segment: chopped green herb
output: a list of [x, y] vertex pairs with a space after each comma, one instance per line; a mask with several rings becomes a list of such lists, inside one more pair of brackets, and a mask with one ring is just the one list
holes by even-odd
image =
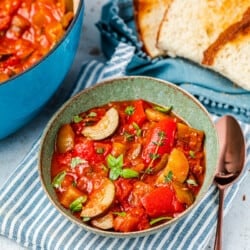
[[78, 115], [74, 115], [76, 116], [73, 116], [73, 121], [74, 123], [78, 123], [82, 121], [84, 119], [80, 116]]
[[128, 115], [133, 115], [133, 114], [135, 110], [136, 109], [132, 106], [127, 106], [125, 110], [125, 113]]
[[70, 164], [71, 168], [75, 168], [77, 165], [81, 164], [86, 163], [86, 160], [83, 159], [79, 157], [74, 157], [71, 159], [71, 163]]
[[105, 152], [104, 148], [100, 147], [97, 147], [99, 148], [95, 148], [97, 149], [95, 150], [97, 154], [103, 154]]
[[190, 185], [194, 186], [198, 186], [197, 182], [193, 179], [188, 179], [186, 182]]
[[150, 167], [145, 170], [145, 174], [151, 174], [153, 172], [153, 168], [151, 167]]
[[102, 166], [103, 171], [108, 172], [108, 169], [103, 163]]
[[162, 141], [159, 141], [155, 142], [151, 142], [155, 145], [158, 146], [162, 146], [163, 144], [163, 142]]
[[77, 212], [81, 211], [82, 207], [82, 205], [85, 201], [86, 203], [87, 197], [88, 196], [81, 196], [79, 197], [72, 202], [69, 207], [72, 212]]
[[98, 114], [94, 112], [90, 112], [87, 116], [88, 117], [96, 117], [97, 115]]
[[136, 130], [136, 134], [137, 136], [141, 136], [142, 132], [142, 131], [138, 124], [134, 122], [132, 124], [135, 130]]
[[173, 179], [173, 172], [171, 171], [170, 170], [166, 176], [164, 176], [165, 183], [166, 182], [171, 182]]
[[189, 154], [191, 158], [195, 158], [195, 152], [191, 150], [190, 149]]
[[161, 157], [160, 156], [160, 155], [156, 153], [150, 153], [149, 155], [150, 159], [155, 160]]
[[58, 173], [54, 178], [52, 182], [52, 186], [55, 188], [59, 188], [60, 187], [62, 182], [64, 179], [66, 175], [66, 171], [61, 171], [63, 172]]
[[166, 133], [163, 131], [159, 131], [158, 135], [160, 138], [160, 140], [162, 140], [166, 137]]
[[154, 109], [163, 113], [168, 113], [172, 110], [172, 106], [166, 107], [159, 106], [155, 106]]
[[125, 217], [126, 216], [126, 212], [122, 211], [124, 212], [113, 212], [114, 215], [119, 215], [117, 216]]
[[[159, 131], [158, 136], [159, 136], [159, 140], [156, 142], [154, 142], [152, 143], [158, 146], [162, 146], [163, 144], [163, 139], [165, 139], [166, 135], [164, 131]], [[158, 151], [158, 148], [157, 149]]]
[[150, 225], [153, 225], [163, 220], [170, 220], [173, 218], [171, 217], [157, 217], [159, 218], [155, 218], [150, 221]]
[[128, 141], [132, 141], [134, 139], [134, 135], [129, 133], [125, 131], [123, 134], [127, 142]]
[[82, 220], [83, 222], [87, 222], [90, 221], [91, 218], [89, 217], [83, 217]]

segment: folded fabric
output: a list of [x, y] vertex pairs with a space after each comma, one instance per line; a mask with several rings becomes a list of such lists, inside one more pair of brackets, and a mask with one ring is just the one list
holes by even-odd
[[133, 13], [133, 0], [112, 0], [103, 7], [101, 20], [97, 23], [102, 39], [102, 48], [104, 54], [110, 59], [116, 46], [121, 41], [135, 48], [135, 53], [126, 70], [126, 75], [143, 75], [157, 77], [175, 83], [194, 95], [212, 113], [219, 115], [227, 114], [228, 113], [233, 114], [239, 119], [245, 122], [250, 122], [250, 92], [238, 87], [227, 79], [212, 71], [201, 67], [187, 60], [179, 58], [159, 58], [151, 60], [142, 50], [142, 45], [137, 37]]
[[[32, 147], [29, 153], [19, 165], [7, 181], [0, 189], [0, 234], [30, 249], [37, 249], [55, 250], [60, 249], [71, 250], [84, 249], [88, 250], [109, 249], [139, 249], [143, 250], [160, 249], [203, 249], [213, 234], [217, 222], [218, 200], [218, 191], [214, 185], [211, 186], [208, 193], [195, 209], [178, 223], [166, 229], [154, 234], [145, 237], [118, 239], [101, 236], [85, 231], [79, 226], [71, 222], [56, 210], [45, 194], [39, 181], [38, 166], [37, 158], [39, 149], [40, 137]], [[117, 48], [111, 60], [104, 64], [96, 61], [92, 61], [83, 65], [76, 84], [72, 90], [71, 95], [75, 94], [83, 89], [92, 85], [103, 79], [120, 76], [124, 74], [127, 65], [134, 53], [134, 47], [121, 43]], [[239, 188], [241, 183], [250, 167], [249, 161], [250, 157], [248, 154], [245, 170], [238, 182], [231, 187], [226, 193], [225, 206], [225, 214], [229, 209], [231, 204]], [[241, 122], [241, 125], [247, 142], [250, 146], [250, 126]], [[250, 149], [248, 145], [248, 152]]]

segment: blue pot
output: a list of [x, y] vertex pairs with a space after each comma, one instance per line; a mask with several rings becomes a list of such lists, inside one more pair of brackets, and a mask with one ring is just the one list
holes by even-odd
[[39, 62], [26, 71], [1, 84], [0, 85], [0, 139], [2, 139], [13, 133], [26, 124], [37, 115], [60, 86], [73, 63], [74, 57], [75, 57], [79, 42], [82, 28], [84, 9], [84, 0], [80, 0], [74, 19], [70, 25], [63, 39]]

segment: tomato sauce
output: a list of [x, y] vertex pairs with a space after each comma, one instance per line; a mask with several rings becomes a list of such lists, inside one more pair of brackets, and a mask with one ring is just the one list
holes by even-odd
[[52, 47], [60, 40], [74, 16], [73, 11], [69, 10], [66, 5], [65, 0], [1, 0], [0, 3], [0, 83], [6, 81], [11, 77], [22, 72], [30, 67], [38, 61], [51, 50]]
[[203, 183], [205, 169], [204, 132], [191, 127], [173, 112], [171, 107], [164, 107], [139, 99], [126, 101], [112, 102], [102, 106], [93, 108], [72, 117], [72, 122], [62, 125], [58, 131], [51, 166], [52, 183], [60, 203], [85, 223], [104, 230], [111, 230], [119, 232], [128, 232], [144, 230], [172, 219], [192, 205]]

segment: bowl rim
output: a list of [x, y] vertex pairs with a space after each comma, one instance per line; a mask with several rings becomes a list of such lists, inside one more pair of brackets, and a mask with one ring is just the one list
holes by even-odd
[[[86, 94], [90, 91], [108, 84], [113, 84], [114, 81], [134, 79], [146, 79], [157, 82], [161, 83], [166, 84], [172, 88], [176, 89], [189, 98], [199, 107], [206, 116], [209, 122], [211, 127], [215, 133], [216, 137], [216, 149], [217, 147], [216, 163], [218, 163], [219, 149], [218, 135], [216, 129], [215, 125], [208, 111], [194, 96], [184, 89], [178, 86], [171, 82], [157, 78], [148, 76], [120, 76], [114, 78], [103, 80], [97, 83], [82, 90], [78, 93], [71, 97], [59, 107], [59, 108], [52, 116], [49, 121], [46, 125], [40, 140], [40, 147], [38, 153], [38, 169], [40, 182], [43, 188], [46, 195], [57, 210], [59, 212], [67, 219], [73, 223], [79, 226], [83, 229], [98, 235], [114, 238], [132, 238], [155, 234], [156, 233], [174, 225], [178, 221], [182, 219], [194, 209], [201, 201], [204, 197], [212, 183], [213, 183], [213, 179], [210, 180], [205, 191], [204, 195], [198, 199], [195, 199], [194, 203], [190, 205], [187, 209], [174, 218], [169, 221], [141, 231], [125, 232], [121, 232], [107, 231], [93, 227], [89, 225], [83, 223], [76, 218], [67, 214], [64, 208], [53, 199], [49, 193], [44, 182], [42, 168], [42, 162], [43, 146], [53, 124], [55, 124], [58, 116], [66, 109], [82, 95]], [[218, 164], [215, 164], [213, 173], [215, 173], [216, 165]]]
[[[50, 51], [34, 64], [30, 67], [23, 71], [11, 77], [5, 81], [1, 83], [0, 82], [0, 87], [7, 84], [20, 77], [22, 77], [23, 74], [27, 73], [37, 67], [44, 61], [52, 54], [53, 54], [56, 49], [63, 43], [65, 39], [71, 31], [75, 25], [75, 24], [79, 18], [80, 15], [82, 10], [85, 6], [84, 2], [86, 1], [84, 0], [77, 0], [79, 4], [78, 4], [76, 12], [72, 21], [64, 34], [56, 44], [50, 50]], [[73, 1], [75, 0], [71, 0]]]

